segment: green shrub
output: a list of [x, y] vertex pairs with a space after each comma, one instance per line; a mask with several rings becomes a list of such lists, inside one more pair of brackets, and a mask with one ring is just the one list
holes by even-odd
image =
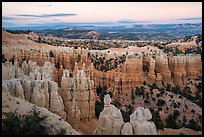
[[188, 122], [190, 123], [186, 126], [189, 128], [197, 131], [201, 131], [202, 128], [198, 125], [194, 119], [192, 119]]
[[99, 101], [97, 100], [95, 104], [95, 115], [99, 118], [100, 113], [103, 111], [104, 106], [104, 102], [103, 101]]
[[166, 122], [166, 126], [164, 127], [169, 128], [177, 129], [180, 128], [177, 123], [176, 120], [175, 120], [173, 115], [171, 114], [167, 117]]
[[180, 89], [177, 85], [176, 87], [172, 87], [172, 92], [176, 94], [178, 94], [180, 91]]
[[126, 112], [122, 110], [120, 110], [123, 117], [124, 122], [130, 122], [130, 116], [129, 112]]
[[[45, 125], [45, 119], [48, 117], [44, 116], [39, 116], [39, 111], [38, 113], [35, 109], [28, 115], [21, 115], [15, 112], [6, 113], [2, 113], [4, 114], [2, 115], [6, 117], [2, 119], [2, 135], [48, 135], [49, 133], [47, 128]], [[60, 129], [60, 131], [57, 131], [57, 134], [65, 134], [66, 132], [66, 130], [64, 129]]]
[[54, 54], [51, 50], [49, 53], [49, 56], [54, 58]]
[[153, 111], [155, 110], [151, 109], [150, 110], [152, 114], [152, 119], [149, 121], [153, 121], [155, 124], [157, 129], [164, 129], [164, 126], [159, 113], [158, 111]]
[[132, 90], [131, 99], [134, 100], [135, 99], [134, 92]]
[[3, 54], [2, 57], [2, 63], [5, 63], [7, 60]]
[[167, 83], [167, 85], [166, 90], [169, 91], [171, 90], [171, 87], [169, 83]]
[[80, 62], [82, 57], [81, 58], [81, 54], [79, 54], [78, 53], [76, 62], [79, 63]]
[[163, 106], [165, 104], [165, 100], [159, 99], [157, 102], [157, 106]]
[[118, 100], [115, 100], [113, 103], [114, 106], [118, 108], [122, 105]]

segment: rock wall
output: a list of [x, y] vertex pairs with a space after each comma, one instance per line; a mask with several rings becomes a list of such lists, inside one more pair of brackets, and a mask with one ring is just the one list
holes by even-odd
[[[189, 78], [196, 78], [202, 75], [202, 66], [201, 57], [196, 55], [180, 56], [172, 56], [168, 58], [166, 54], [162, 54], [153, 58], [154, 57], [147, 56], [142, 58], [138, 56], [131, 57], [127, 58], [125, 62], [116, 69], [105, 72], [97, 71], [99, 70], [94, 70], [94, 81], [96, 86], [100, 86], [104, 87], [106, 86], [109, 91], [113, 93], [113, 99], [121, 99], [124, 101], [129, 102], [131, 98], [131, 91], [137, 87], [142, 86], [144, 81], [150, 84], [156, 83], [158, 87], [162, 87], [162, 85], [168, 86], [166, 85], [169, 84], [173, 86], [177, 85], [181, 88], [185, 86]], [[145, 71], [145, 66], [147, 67]]]
[[[64, 105], [61, 97], [59, 96], [58, 91], [58, 87], [57, 83], [51, 80], [52, 78], [52, 66], [49, 62], [45, 62], [43, 66], [41, 67], [37, 66], [35, 62], [29, 61], [28, 64], [25, 62], [23, 62], [22, 67], [23, 68], [19, 68], [9, 63], [2, 64], [2, 69], [3, 67], [2, 73], [4, 74], [2, 77], [2, 84], [3, 86], [12, 96], [20, 98], [30, 102], [40, 107], [44, 107], [48, 109], [50, 111], [60, 116], [64, 119], [66, 120], [66, 114], [64, 110]], [[24, 72], [28, 74], [29, 75], [24, 75]], [[20, 76], [19, 74], [20, 71]]]
[[[172, 75], [171, 77], [171, 72], [169, 68], [169, 65], [167, 56], [165, 53], [163, 56], [163, 54], [159, 56], [156, 56], [155, 61], [155, 70], [157, 74], [157, 76], [158, 78], [161, 73], [162, 79], [161, 77], [161, 82], [163, 81], [164, 84], [166, 87], [167, 83], [172, 85], [173, 84], [171, 79]], [[160, 84], [161, 86], [161, 83]]]
[[[76, 61], [79, 61], [81, 67], [83, 63], [90, 64], [90, 60], [87, 60], [87, 56], [88, 50], [79, 48], [77, 49], [66, 47], [56, 47], [41, 43], [36, 43], [26, 38], [24, 38], [20, 41], [25, 41], [22, 43], [17, 39], [18, 40], [10, 39], [8, 40], [5, 38], [7, 41], [3, 41], [3, 46], [2, 53], [7, 60], [11, 60], [13, 59], [21, 66], [22, 62], [25, 68], [25, 69], [29, 67], [24, 64], [24, 60], [28, 60], [27, 61], [31, 60], [41, 67], [47, 61], [54, 65], [53, 72], [53, 80], [58, 83], [60, 87], [63, 70], [64, 69], [68, 69], [72, 71], [74, 70], [74, 66]], [[11, 41], [18, 43], [14, 45], [16, 45], [17, 46], [13, 46], [12, 42]], [[29, 45], [25, 45], [28, 41]], [[27, 75], [28, 71], [24, 73]], [[52, 52], [53, 54], [50, 53]]]
[[173, 82], [180, 87], [184, 87], [186, 85], [188, 78], [196, 78], [201, 75], [202, 75], [202, 65], [201, 58], [200, 56], [192, 55], [188, 55], [186, 56], [182, 55], [178, 55], [176, 56], [170, 57], [169, 62], [169, 66], [172, 73]]
[[[88, 121], [90, 118], [95, 117], [95, 106], [96, 94], [93, 80], [89, 80], [91, 79], [88, 77], [86, 77], [84, 70], [78, 70], [76, 74], [76, 75], [71, 77], [70, 72], [70, 71], [66, 69], [66, 70], [63, 71], [63, 74], [61, 82], [61, 89], [60, 94], [64, 102], [65, 108], [68, 118], [68, 122], [73, 123], [78, 121], [73, 118], [77, 115], [78, 115], [80, 119], [84, 119]], [[74, 99], [74, 104], [73, 102]]]

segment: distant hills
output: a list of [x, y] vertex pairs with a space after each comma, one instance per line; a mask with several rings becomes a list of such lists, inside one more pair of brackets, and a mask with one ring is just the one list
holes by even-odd
[[138, 40], [169, 40], [181, 38], [186, 36], [198, 34], [202, 34], [202, 23], [188, 23], [184, 24], [128, 24], [120, 25], [120, 24], [112, 26], [101, 24], [95, 24], [97, 25], [91, 24], [66, 24], [50, 26], [31, 27], [11, 28], [9, 29], [14, 30], [31, 30], [39, 34], [40, 35], [52, 35], [52, 36], [68, 38], [73, 39], [117, 39]]

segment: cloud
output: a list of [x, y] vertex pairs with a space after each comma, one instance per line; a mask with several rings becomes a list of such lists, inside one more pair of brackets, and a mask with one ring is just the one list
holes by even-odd
[[2, 20], [4, 21], [8, 21], [21, 20], [30, 20], [35, 18], [24, 18], [12, 17], [6, 16], [2, 16]]
[[116, 23], [152, 23], [150, 21], [146, 21], [138, 20], [133, 20], [123, 19], [125, 20], [120, 20]]
[[18, 14], [15, 16], [26, 17], [40, 18], [58, 17], [72, 16], [76, 16], [78, 14], [68, 13], [57, 13], [55, 14], [42, 14], [38, 15], [26, 14]]
[[49, 7], [54, 6], [50, 4], [48, 5], [37, 5], [40, 7]]
[[184, 18], [172, 19], [173, 20], [202, 20], [202, 17], [197, 17], [193, 18]]

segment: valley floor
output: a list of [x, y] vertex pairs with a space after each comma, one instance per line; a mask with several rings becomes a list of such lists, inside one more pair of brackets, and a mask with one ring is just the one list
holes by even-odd
[[84, 135], [93, 135], [94, 133], [94, 131], [98, 124], [98, 118], [94, 117], [96, 118], [92, 118], [89, 122], [82, 121], [84, 120], [80, 121], [80, 128], [78, 132]]

